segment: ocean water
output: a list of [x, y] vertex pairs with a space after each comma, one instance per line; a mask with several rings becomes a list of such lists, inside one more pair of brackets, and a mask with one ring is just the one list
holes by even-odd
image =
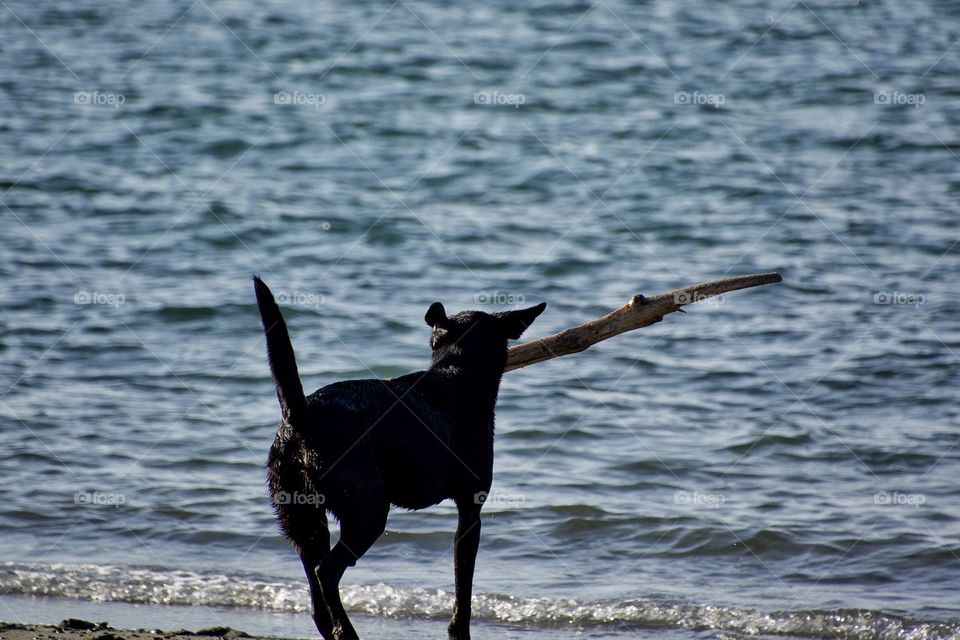
[[[306, 389], [349, 378], [390, 376], [424, 367], [429, 358], [423, 312], [436, 299], [452, 310], [550, 303], [526, 337], [537, 338], [605, 313], [629, 299], [731, 274], [779, 270], [785, 283], [730, 294], [578, 354], [505, 375], [498, 406], [496, 466], [475, 581], [476, 638], [960, 638], [960, 456], [958, 283], [960, 250], [960, 6], [946, 1], [832, 0], [698, 2], [642, 1], [296, 3], [207, 0], [162, 3], [5, 1], [0, 11], [0, 619], [55, 620], [71, 615], [167, 629], [232, 624], [251, 632], [314, 637], [300, 564], [276, 530], [264, 484], [264, 462], [279, 416], [248, 275], [259, 273], [282, 301]], [[443, 637], [452, 602], [454, 507], [444, 504], [424, 511], [392, 513], [386, 534], [344, 579], [344, 600], [364, 637]]]

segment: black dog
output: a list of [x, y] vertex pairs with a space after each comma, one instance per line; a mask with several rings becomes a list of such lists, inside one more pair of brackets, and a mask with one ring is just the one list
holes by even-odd
[[[254, 276], [255, 290], [266, 338], [269, 361], [282, 411], [282, 420], [268, 459], [268, 484], [281, 529], [300, 555], [310, 586], [314, 621], [324, 640], [358, 638], [343, 608], [338, 590], [343, 572], [360, 558], [384, 531], [390, 505], [418, 510], [450, 498], [456, 502], [459, 519], [455, 540], [455, 604], [448, 630], [450, 639], [468, 639], [473, 572], [480, 538], [480, 510], [492, 481], [494, 409], [507, 354], [507, 340], [518, 338], [546, 307], [545, 303], [526, 309], [491, 314], [469, 310], [448, 318], [440, 302], [432, 303], [424, 318], [431, 328], [432, 365], [426, 370], [386, 380], [358, 380], [333, 383], [305, 398], [286, 326], [268, 286]], [[341, 522], [341, 539], [331, 550], [326, 511]]]

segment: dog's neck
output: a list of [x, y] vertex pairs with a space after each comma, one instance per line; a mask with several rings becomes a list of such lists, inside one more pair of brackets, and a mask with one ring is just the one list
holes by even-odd
[[482, 358], [467, 358], [458, 350], [453, 350], [434, 353], [433, 361], [428, 371], [448, 396], [444, 399], [455, 407], [475, 417], [492, 416], [506, 359], [506, 348], [501, 357], [494, 353], [485, 354]]

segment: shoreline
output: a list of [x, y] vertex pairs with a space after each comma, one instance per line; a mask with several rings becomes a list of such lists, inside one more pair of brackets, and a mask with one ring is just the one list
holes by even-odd
[[67, 618], [56, 624], [36, 624], [9, 622], [0, 622], [0, 640], [235, 640], [241, 638], [253, 640], [277, 640], [269, 636], [256, 637], [239, 630], [224, 626], [216, 626], [194, 631], [183, 629], [168, 631], [157, 629], [115, 629], [106, 622], [96, 622], [75, 618]]
[[[186, 620], [179, 616], [163, 619], [151, 614], [149, 610], [138, 609], [138, 616], [120, 615], [115, 627], [98, 614], [89, 612], [80, 616], [73, 612], [64, 614], [69, 617], [31, 616], [14, 615], [14, 621], [0, 621], [0, 640], [315, 640], [319, 638], [309, 615], [285, 616], [265, 624], [263, 620], [237, 618], [219, 615], [215, 611], [207, 609]], [[350, 617], [363, 637], [370, 640], [392, 640], [398, 637], [414, 640], [428, 640], [445, 636], [446, 620], [372, 616], [354, 614]], [[542, 635], [525, 630], [521, 635], [530, 640], [550, 638], [557, 640], [576, 640], [581, 637], [575, 630], [560, 630], [558, 634], [547, 631]], [[515, 637], [509, 625], [489, 625], [479, 621], [474, 627], [477, 632], [488, 633], [493, 626], [499, 636]], [[276, 618], [272, 614], [261, 612], [267, 618]]]

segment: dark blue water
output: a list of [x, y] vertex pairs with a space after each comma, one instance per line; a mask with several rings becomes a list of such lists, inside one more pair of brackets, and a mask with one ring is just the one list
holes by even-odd
[[[550, 302], [528, 339], [604, 314], [639, 292], [650, 294], [725, 275], [777, 270], [784, 284], [735, 293], [579, 354], [505, 375], [499, 402], [496, 469], [475, 584], [476, 637], [554, 637], [583, 628], [589, 636], [738, 637], [934, 638], [960, 636], [960, 500], [958, 216], [960, 189], [960, 11], [953, 2], [836, 1], [784, 2], [296, 3], [198, 1], [194, 3], [5, 2], [0, 9], [0, 450], [0, 618], [41, 619], [70, 601], [70, 611], [130, 622], [129, 602], [157, 627], [208, 616], [274, 634], [311, 634], [301, 565], [277, 533], [265, 494], [263, 464], [278, 418], [248, 274], [258, 272], [281, 298], [307, 389], [345, 378], [393, 376], [428, 363], [426, 307], [436, 299], [452, 310]], [[372, 637], [440, 637], [451, 606], [453, 507], [443, 505], [423, 512], [392, 514], [386, 534], [345, 579], [345, 601]]]

